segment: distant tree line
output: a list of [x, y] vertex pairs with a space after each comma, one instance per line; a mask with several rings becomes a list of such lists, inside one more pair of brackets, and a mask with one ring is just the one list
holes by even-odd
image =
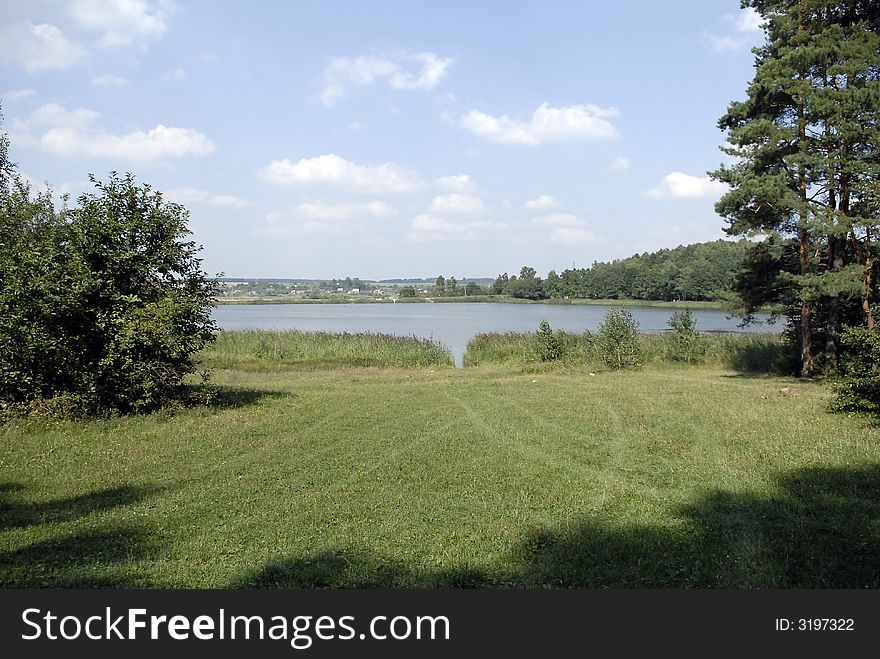
[[714, 242], [700, 243], [635, 255], [627, 258], [610, 262], [595, 262], [591, 267], [566, 269], [560, 275], [552, 269], [545, 279], [538, 277], [534, 267], [524, 266], [518, 275], [500, 274], [486, 292], [492, 295], [505, 295], [522, 299], [619, 299], [669, 301], [709, 301], [729, 298], [739, 277], [749, 243], [745, 240], [734, 242], [719, 240]]

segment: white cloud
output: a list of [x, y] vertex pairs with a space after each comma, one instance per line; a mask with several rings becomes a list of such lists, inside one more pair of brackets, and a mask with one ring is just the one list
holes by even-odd
[[712, 32], [703, 32], [702, 41], [707, 44], [710, 50], [718, 54], [724, 54], [747, 50], [758, 42], [763, 30], [764, 21], [758, 12], [752, 8], [745, 8], [734, 14], [726, 14], [723, 19], [734, 27], [735, 34], [719, 34]]
[[446, 70], [453, 61], [449, 58], [441, 58], [432, 53], [424, 52], [402, 57], [404, 60], [413, 61], [421, 65], [421, 69], [417, 76], [403, 69], [399, 69], [391, 76], [389, 83], [392, 88], [406, 90], [429, 90], [434, 88], [446, 74]]
[[92, 78], [91, 83], [98, 86], [125, 86], [129, 84], [128, 80], [126, 78], [109, 74], [104, 74]]
[[704, 33], [704, 39], [709, 45], [709, 49], [713, 52], [719, 54], [724, 54], [734, 52], [745, 49], [748, 44], [747, 40], [727, 35], [720, 35], [713, 33]]
[[70, 14], [76, 24], [85, 29], [100, 33], [98, 44], [104, 47], [127, 46], [139, 41], [154, 40], [160, 38], [167, 29], [167, 20], [176, 8], [172, 2], [162, 1], [153, 3], [142, 0], [74, 0], [70, 8]]
[[511, 225], [507, 223], [499, 222], [488, 220], [477, 220], [469, 223], [470, 228], [482, 230], [507, 230], [511, 228]]
[[138, 131], [122, 134], [114, 134], [93, 125], [101, 115], [94, 111], [82, 108], [69, 111], [57, 104], [47, 104], [35, 110], [27, 120], [14, 122], [12, 127], [25, 144], [36, 144], [44, 151], [62, 156], [82, 156], [94, 158], [107, 158], [137, 161], [155, 160], [165, 157], [178, 157], [188, 155], [206, 155], [215, 151], [215, 146], [207, 136], [197, 130], [186, 128], [170, 127], [160, 124], [146, 131]]
[[467, 192], [473, 190], [475, 186], [468, 175], [464, 174], [450, 175], [437, 178], [434, 182], [437, 186], [443, 189], [454, 192]]
[[592, 242], [595, 238], [594, 234], [582, 228], [576, 227], [557, 227], [551, 233], [549, 237], [550, 242], [558, 244], [571, 245], [584, 244]]
[[569, 245], [584, 244], [595, 240], [595, 235], [584, 227], [588, 224], [582, 219], [573, 214], [567, 213], [557, 213], [534, 218], [531, 222], [535, 224], [553, 227], [548, 238], [551, 243]]
[[697, 177], [678, 172], [672, 172], [665, 176], [659, 184], [646, 191], [646, 196], [657, 199], [668, 198], [689, 198], [718, 197], [728, 190], [728, 186], [721, 182], [712, 180], [708, 177]]
[[450, 194], [435, 196], [429, 212], [442, 213], [469, 214], [476, 214], [482, 212], [485, 208], [484, 204], [480, 198], [472, 195], [459, 193], [451, 193]]
[[419, 182], [413, 174], [396, 164], [389, 162], [375, 166], [361, 165], [347, 160], [335, 154], [328, 154], [310, 158], [304, 158], [294, 163], [287, 159], [273, 161], [260, 171], [264, 179], [271, 182], [283, 184], [327, 184], [371, 194], [395, 194], [411, 192], [418, 187]]
[[608, 168], [613, 171], [625, 171], [631, 167], [631, 162], [629, 158], [621, 156], [619, 156], [612, 160]]
[[[15, 63], [29, 73], [68, 68], [80, 63], [92, 50], [143, 44], [161, 37], [168, 28], [168, 20], [177, 8], [173, 0], [71, 0], [63, 16], [58, 3], [51, 3], [55, 24], [33, 22], [29, 20], [22, 20], [0, 27], [0, 60]], [[78, 33], [78, 38], [71, 37], [71, 33]]]
[[414, 218], [411, 223], [411, 231], [407, 234], [406, 239], [411, 242], [420, 242], [451, 239], [462, 239], [469, 238], [473, 235], [466, 224], [451, 222], [434, 216], [428, 213], [423, 213]]
[[[411, 54], [400, 54], [393, 58], [369, 56], [333, 58], [324, 72], [325, 86], [320, 95], [321, 103], [330, 108], [347, 95], [348, 88], [352, 86], [367, 86], [381, 80], [385, 80], [390, 88], [398, 90], [429, 90], [435, 87], [446, 74], [453, 60], [446, 58], [441, 58], [429, 52]], [[414, 72], [406, 66], [415, 62], [418, 70]]]
[[525, 202], [525, 207], [531, 210], [543, 210], [555, 208], [559, 206], [559, 203], [556, 199], [549, 195], [543, 194], [536, 198]]
[[17, 131], [28, 132], [36, 128], [46, 127], [82, 130], [87, 130], [90, 125], [101, 116], [100, 113], [83, 108], [68, 111], [62, 106], [54, 103], [50, 103], [33, 110], [29, 118], [23, 121], [17, 120], [12, 124]]
[[260, 228], [262, 232], [270, 234], [294, 234], [299, 235], [355, 233], [364, 230], [368, 223], [359, 221], [393, 216], [396, 211], [382, 200], [363, 203], [332, 203], [314, 202], [302, 203], [287, 213], [274, 211], [265, 216], [265, 225]]
[[566, 227], [584, 226], [586, 222], [574, 215], [569, 213], [557, 213], [534, 218], [532, 221], [533, 224], [538, 224], [547, 226]]
[[752, 7], [742, 9], [736, 14], [729, 16], [737, 30], [741, 32], [751, 32], [762, 31], [764, 24], [764, 20], [758, 12]]
[[468, 228], [463, 224], [451, 222], [428, 214], [421, 214], [412, 220], [411, 227], [414, 231], [438, 233], [462, 233]]
[[4, 44], [0, 50], [0, 59], [12, 62], [20, 66], [29, 74], [54, 69], [64, 69], [80, 61], [86, 55], [86, 49], [66, 37], [58, 27], [45, 23], [35, 24], [29, 21], [0, 27], [0, 43]]
[[1, 94], [0, 93], [0, 98], [6, 101], [16, 101], [35, 96], [38, 92], [36, 90], [27, 88], [29, 89], [21, 89], [9, 90]]
[[166, 81], [177, 82], [182, 81], [186, 79], [186, 74], [185, 70], [181, 68], [173, 69], [162, 74], [162, 79]]
[[[492, 220], [481, 219], [464, 222], [454, 222], [437, 216], [433, 212], [473, 212], [478, 208], [483, 209], [482, 202], [477, 198], [464, 195], [451, 194], [435, 198], [435, 203], [429, 211], [418, 215], [411, 221], [410, 230], [405, 239], [411, 242], [422, 242], [440, 240], [470, 240], [476, 238], [480, 232], [507, 230], [511, 228], [509, 224]], [[467, 202], [461, 199], [452, 200], [451, 198], [468, 198]], [[437, 204], [438, 199], [445, 200]], [[473, 204], [474, 200], [480, 204]]]
[[618, 135], [617, 129], [607, 119], [620, 113], [614, 108], [601, 108], [592, 104], [554, 107], [545, 102], [537, 108], [528, 122], [512, 119], [505, 115], [495, 117], [474, 109], [461, 118], [461, 125], [480, 137], [497, 142], [536, 145], [546, 142], [576, 140], [597, 140], [612, 139]]
[[177, 188], [168, 190], [164, 193], [167, 198], [173, 201], [184, 205], [189, 204], [204, 205], [213, 207], [244, 208], [250, 205], [248, 201], [237, 196], [225, 194], [215, 194], [201, 189], [189, 187]]
[[318, 221], [344, 221], [369, 217], [376, 218], [388, 217], [394, 214], [393, 208], [381, 200], [364, 203], [329, 204], [317, 202], [300, 204], [297, 208], [297, 216]]

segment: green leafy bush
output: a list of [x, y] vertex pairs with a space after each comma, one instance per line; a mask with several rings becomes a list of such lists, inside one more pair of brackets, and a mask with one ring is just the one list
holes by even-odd
[[672, 330], [671, 340], [667, 346], [666, 358], [672, 361], [692, 363], [701, 361], [706, 353], [706, 345], [696, 328], [696, 322], [691, 311], [687, 310], [674, 312], [670, 317], [667, 324]]
[[147, 185], [137, 186], [131, 174], [120, 177], [113, 172], [107, 184], [94, 181], [96, 192], [82, 195], [73, 207], [56, 212], [49, 191], [32, 197], [28, 184], [12, 176], [0, 187], [0, 407], [46, 400], [79, 401], [90, 412], [138, 412], [161, 407], [180, 396], [184, 377], [195, 370], [192, 356], [213, 340], [216, 328], [210, 316], [217, 285], [201, 270], [200, 248], [186, 238], [188, 213], [181, 205], [167, 203]]
[[875, 414], [880, 413], [880, 332], [862, 327], [847, 327], [841, 334], [844, 377], [835, 385], [836, 399], [832, 404], [833, 408], [840, 411], [848, 411], [867, 412]]
[[560, 332], [554, 333], [549, 323], [545, 320], [541, 320], [535, 336], [535, 351], [540, 361], [557, 361], [563, 358], [565, 354], [565, 340]]
[[633, 317], [630, 311], [624, 307], [611, 307], [606, 314], [595, 336], [594, 345], [603, 363], [610, 368], [619, 369], [638, 368], [642, 366], [644, 358], [638, 334], [638, 323]]

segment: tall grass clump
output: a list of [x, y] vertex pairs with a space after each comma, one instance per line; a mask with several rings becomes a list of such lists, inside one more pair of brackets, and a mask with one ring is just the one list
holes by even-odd
[[321, 332], [245, 330], [221, 332], [214, 344], [200, 354], [204, 365], [215, 368], [238, 368], [248, 370], [281, 370], [287, 368], [381, 367], [418, 368], [431, 366], [440, 367], [453, 366], [453, 360], [449, 350], [433, 340], [410, 336], [406, 337], [375, 333], [335, 333]]
[[567, 365], [580, 365], [595, 361], [592, 335], [588, 332], [577, 334], [560, 330], [552, 331], [548, 324], [546, 330], [540, 325], [537, 333], [525, 332], [486, 333], [476, 335], [468, 342], [464, 360], [464, 367], [495, 365], [530, 366], [545, 362], [551, 362]]
[[657, 334], [645, 334], [640, 336], [646, 363], [665, 363], [705, 365], [729, 369], [745, 373], [780, 375], [788, 375], [792, 373], [786, 340], [782, 335], [770, 333], [745, 333], [707, 332], [699, 333], [699, 348], [690, 352], [690, 359], [683, 359], [684, 352], [675, 331]]
[[510, 365], [525, 365], [535, 360], [534, 346], [534, 335], [526, 332], [493, 332], [477, 334], [468, 341], [463, 361], [465, 367], [474, 366], [512, 364]]

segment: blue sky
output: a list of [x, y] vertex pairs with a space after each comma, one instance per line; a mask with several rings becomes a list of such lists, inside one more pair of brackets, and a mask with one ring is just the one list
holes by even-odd
[[87, 175], [129, 171], [188, 208], [207, 271], [254, 277], [489, 277], [528, 264], [542, 273], [723, 236], [723, 222], [712, 209], [723, 188], [704, 177], [724, 159], [717, 120], [732, 99], [742, 98], [753, 72], [751, 48], [763, 39], [757, 20], [732, 0], [580, 2], [254, 2], [111, 0], [5, 2], [0, 18], [0, 95], [15, 162], [29, 179], [75, 196], [88, 187]]

